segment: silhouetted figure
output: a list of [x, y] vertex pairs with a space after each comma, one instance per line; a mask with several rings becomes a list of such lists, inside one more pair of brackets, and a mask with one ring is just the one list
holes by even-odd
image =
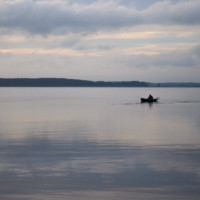
[[150, 93], [148, 99], [153, 99], [153, 97]]

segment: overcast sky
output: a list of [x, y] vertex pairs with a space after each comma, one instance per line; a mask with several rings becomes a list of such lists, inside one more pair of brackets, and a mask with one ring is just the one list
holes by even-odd
[[107, 0], [0, 0], [0, 77], [5, 78], [25, 77], [27, 78], [50, 77], [56, 77], [93, 80], [116, 81], [129, 81], [134, 80], [156, 82], [200, 82], [200, 0]]

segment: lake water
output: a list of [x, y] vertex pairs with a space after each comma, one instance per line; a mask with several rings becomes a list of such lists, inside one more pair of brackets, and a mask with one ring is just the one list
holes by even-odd
[[[185, 199], [200, 199], [200, 88], [0, 88], [0, 199], [19, 200], [23, 199], [36, 200], [80, 200], [130, 200], [135, 199], [139, 200], [162, 199], [170, 200]], [[147, 97], [150, 93], [155, 97], [160, 97], [159, 102], [151, 104], [147, 103], [140, 103], [140, 97]]]

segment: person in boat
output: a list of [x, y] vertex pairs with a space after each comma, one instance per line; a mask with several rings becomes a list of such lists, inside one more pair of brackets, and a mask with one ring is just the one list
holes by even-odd
[[153, 97], [150, 93], [148, 99], [153, 99]]

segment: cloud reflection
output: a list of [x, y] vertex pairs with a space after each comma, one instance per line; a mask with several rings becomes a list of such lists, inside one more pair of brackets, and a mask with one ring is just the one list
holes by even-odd
[[116, 143], [100, 143], [92, 141], [76, 140], [68, 142], [59, 140], [53, 141], [46, 138], [40, 138], [31, 140], [1, 142], [0, 167], [0, 194], [22, 194], [33, 191], [47, 191], [58, 190], [62, 191], [101, 190], [125, 189], [136, 188], [154, 188], [158, 189], [173, 187], [173, 192], [178, 194], [180, 188], [187, 188], [188, 192], [194, 191], [200, 194], [196, 189], [200, 186], [200, 148], [177, 146], [179, 147], [169, 145], [164, 147], [158, 146], [132, 146]]

